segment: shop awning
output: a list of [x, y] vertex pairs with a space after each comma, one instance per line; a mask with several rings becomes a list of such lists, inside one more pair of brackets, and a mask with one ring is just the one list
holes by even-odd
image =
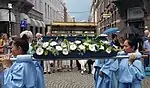
[[31, 24], [31, 26], [38, 27], [38, 24], [36, 20], [32, 18], [30, 18]]
[[43, 27], [42, 23], [40, 22], [42, 21], [36, 20], [38, 24], [38, 27]]
[[[0, 9], [0, 21], [9, 21], [9, 10], [5, 9]], [[11, 11], [11, 22], [16, 22], [16, 20], [15, 16]]]
[[20, 21], [25, 20], [27, 20], [27, 24], [31, 24], [31, 21], [29, 17], [27, 17], [29, 16], [24, 13], [20, 13]]
[[45, 24], [42, 20], [41, 22], [43, 27], [45, 28]]

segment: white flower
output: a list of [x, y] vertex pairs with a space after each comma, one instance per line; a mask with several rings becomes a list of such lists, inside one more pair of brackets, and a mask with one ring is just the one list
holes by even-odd
[[42, 48], [47, 48], [49, 44], [49, 42], [44, 42], [42, 46], [44, 47]]
[[64, 55], [68, 55], [68, 53], [69, 53], [67, 49], [63, 49], [62, 52]]
[[78, 46], [80, 50], [85, 50], [85, 46], [82, 44]]
[[53, 49], [51, 48], [53, 47], [49, 46], [45, 49], [51, 51]]
[[69, 42], [70, 45], [75, 43], [73, 43], [73, 42]]
[[60, 46], [56, 46], [56, 50], [61, 51], [62, 51], [62, 47]]
[[99, 49], [102, 50], [104, 50], [104, 46], [101, 45]]
[[109, 44], [111, 43], [107, 41], [103, 41], [104, 44]]
[[70, 50], [74, 50], [78, 47], [74, 44], [71, 44], [70, 46]]
[[38, 47], [36, 51], [37, 56], [38, 55], [42, 55], [44, 52], [44, 50], [40, 47]]
[[76, 44], [80, 44], [82, 42], [78, 40], [75, 41]]
[[116, 49], [119, 47], [113, 44], [113, 47]]
[[67, 47], [66, 43], [62, 42], [61, 45], [61, 47], [65, 48], [66, 47]]
[[91, 45], [89, 45], [89, 50], [92, 51], [96, 51], [95, 45], [93, 44]]
[[111, 49], [107, 48], [106, 51], [107, 53], [111, 53]]
[[57, 44], [57, 42], [53, 41], [49, 44], [52, 46], [58, 45]]
[[82, 43], [86, 46], [89, 46], [89, 43], [86, 42]]

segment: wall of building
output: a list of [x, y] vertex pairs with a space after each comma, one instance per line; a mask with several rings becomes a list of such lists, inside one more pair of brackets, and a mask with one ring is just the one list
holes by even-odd
[[62, 2], [62, 0], [42, 0], [42, 10], [44, 21], [46, 24], [51, 24], [51, 22], [56, 21], [64, 21], [64, 6]]
[[[54, 21], [63, 21], [68, 18], [66, 17], [64, 18], [65, 13], [64, 13], [66, 10], [66, 8], [63, 0], [17, 0], [13, 2], [12, 1], [13, 6], [12, 10], [10, 10], [14, 13], [16, 20], [16, 22], [13, 22], [12, 29], [12, 33], [15, 34], [19, 35], [19, 34], [22, 30], [22, 28], [20, 28], [20, 23], [21, 21], [20, 14], [23, 13], [29, 17], [29, 20], [31, 20], [31, 18], [37, 21], [44, 22], [45, 25], [49, 25], [50, 24]], [[28, 25], [27, 23], [27, 28], [25, 29], [30, 30], [32, 29], [34, 33], [40, 32], [41, 28], [42, 28], [42, 33], [46, 34], [44, 33], [49, 30], [43, 26], [43, 27], [37, 27], [40, 25], [37, 25], [35, 26], [30, 23]], [[0, 6], [3, 7], [7, 8], [7, 5], [9, 1], [10, 1], [12, 0], [0, 0]], [[6, 29], [8, 29], [8, 22], [4, 23], [6, 24], [2, 24], [6, 26]], [[1, 26], [1, 21], [0, 24]]]
[[[38, 32], [40, 32], [44, 34], [51, 29], [46, 26], [46, 25], [50, 25], [53, 21], [67, 21], [68, 17], [67, 12], [67, 8], [65, 6], [65, 0], [16, 0], [12, 2], [13, 6], [12, 10], [10, 10], [14, 13], [16, 20], [16, 22], [13, 22], [12, 25], [12, 34], [17, 34], [18, 36], [20, 32], [27, 29], [28, 30], [32, 30], [32, 31], [35, 35]], [[25, 28], [20, 27], [20, 24], [23, 19], [24, 21], [24, 18], [21, 18], [20, 14], [23, 13], [29, 18], [28, 20], [31, 21], [31, 22], [27, 23], [27, 28], [23, 29]], [[12, 0], [0, 0], [0, 6], [3, 7], [7, 7], [8, 2]], [[43, 22], [45, 26], [40, 27], [39, 25], [34, 25], [38, 23], [37, 21]], [[5, 25], [6, 29], [8, 29], [8, 22], [4, 23], [6, 24], [2, 24]], [[0, 26], [2, 22], [0, 20]], [[34, 21], [30, 19], [32, 19], [36, 20], [33, 22]], [[25, 19], [26, 21], [26, 16]]]
[[[0, 10], [3, 12], [0, 12], [0, 14], [4, 14], [6, 15], [1, 16], [3, 15], [1, 15], [0, 19], [1, 17], [0, 23], [1, 27], [0, 32], [3, 33], [1, 32], [8, 33], [8, 29], [9, 25], [8, 26], [9, 20], [6, 21], [6, 19], [4, 22], [3, 18], [8, 19], [9, 19], [9, 12], [6, 13], [2, 11], [2, 8], [5, 8], [5, 10], [8, 10], [8, 3], [11, 3], [12, 5], [12, 9], [10, 10], [13, 15], [10, 15], [12, 16], [10, 17], [15, 19], [15, 23], [14, 21], [13, 23], [11, 19], [11, 33], [12, 35], [17, 34], [18, 36], [21, 31], [20, 28], [20, 13], [25, 13], [29, 12], [29, 11], [32, 7], [33, 6], [32, 3], [31, 3], [26, 0], [25, 1], [23, 0], [18, 0], [14, 1], [10, 0], [0, 0], [0, 5], [1, 9]], [[4, 30], [6, 31], [3, 31]]]
[[114, 3], [111, 2], [115, 0], [93, 0], [93, 3], [91, 7], [91, 16], [92, 22], [96, 22], [98, 25], [97, 29], [98, 33], [98, 34], [103, 33], [103, 31], [111, 27], [118, 27], [120, 29], [124, 27], [124, 20], [121, 19], [119, 14], [118, 11], [118, 10]]

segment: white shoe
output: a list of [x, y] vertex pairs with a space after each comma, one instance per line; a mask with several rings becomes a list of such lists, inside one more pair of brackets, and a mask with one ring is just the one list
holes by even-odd
[[84, 71], [81, 71], [82, 76], [84, 73]]

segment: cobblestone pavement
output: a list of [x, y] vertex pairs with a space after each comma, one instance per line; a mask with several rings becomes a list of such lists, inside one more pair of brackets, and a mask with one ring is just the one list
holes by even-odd
[[[46, 74], [45, 76], [46, 88], [94, 88], [94, 84], [93, 86], [94, 83], [92, 74], [86, 74], [82, 75], [77, 71], [74, 71], [70, 72], [58, 72], [51, 74]], [[150, 77], [148, 78], [147, 76], [143, 83], [143, 87], [141, 88], [150, 88]]]
[[92, 74], [86, 74], [82, 75], [78, 72], [80, 71], [73, 71], [71, 72], [58, 72], [50, 74], [46, 74], [45, 76], [46, 82], [45, 80], [46, 84], [46, 88], [94, 88], [93, 85], [93, 83]]
[[146, 77], [145, 80], [144, 80], [142, 85], [144, 86], [141, 88], [150, 88], [150, 77]]

